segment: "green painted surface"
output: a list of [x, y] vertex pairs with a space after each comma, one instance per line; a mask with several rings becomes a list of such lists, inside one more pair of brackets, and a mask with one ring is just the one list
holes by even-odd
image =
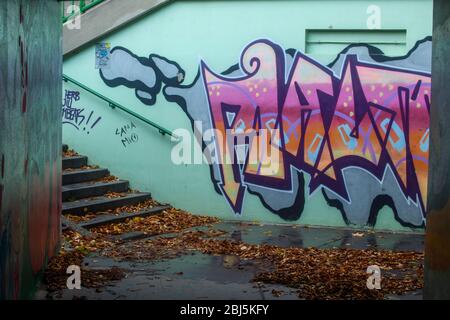
[[58, 3], [54, 1], [40, 1], [10, 0], [0, 2], [0, 199], [0, 300], [32, 298], [50, 258], [59, 251], [60, 243], [61, 181], [61, 127], [59, 106], [60, 100], [62, 63], [61, 58], [61, 34]]
[[[368, 5], [378, 5], [381, 9], [381, 28], [391, 30], [406, 30], [405, 51], [410, 50], [418, 40], [431, 35], [432, 1], [423, 0], [409, 1], [348, 1], [176, 1], [154, 12], [99, 41], [110, 42], [112, 47], [123, 46], [140, 57], [155, 53], [178, 63], [186, 72], [185, 84], [191, 83], [197, 74], [201, 58], [214, 70], [223, 71], [236, 63], [243, 48], [252, 41], [259, 38], [268, 38], [285, 48], [305, 49], [305, 34], [307, 29], [367, 30]], [[155, 199], [199, 214], [212, 215], [227, 219], [281, 223], [287, 222], [265, 208], [256, 196], [247, 193], [244, 202], [243, 213], [240, 217], [233, 214], [221, 195], [214, 191], [208, 165], [175, 165], [170, 161], [171, 149], [175, 144], [152, 128], [120, 111], [110, 109], [106, 103], [80, 89], [81, 98], [76, 105], [85, 109], [85, 114], [93, 111], [94, 119], [101, 115], [101, 119], [93, 129], [76, 129], [70, 125], [63, 125], [63, 141], [80, 153], [89, 155], [90, 161], [110, 169], [114, 174], [131, 181], [131, 187], [151, 192]], [[91, 45], [64, 61], [64, 73], [168, 129], [186, 128], [192, 132], [190, 120], [177, 104], [166, 101], [160, 93], [154, 106], [146, 106], [137, 100], [133, 91], [123, 86], [110, 88], [100, 79], [99, 72], [95, 67], [95, 46]], [[305, 207], [301, 218], [293, 223], [317, 225], [346, 226], [339, 210], [327, 205], [322, 195], [318, 192], [311, 196], [306, 195]], [[399, 230], [404, 229], [393, 217], [392, 210], [383, 208], [375, 228]], [[132, 121], [139, 141], [124, 147], [116, 131]], [[318, 54], [312, 56], [323, 64], [329, 63], [337, 56], [334, 48], [330, 54]], [[65, 84], [66, 89], [79, 90], [71, 84]], [[384, 52], [395, 55], [399, 52]]]
[[433, 102], [440, 107], [432, 110], [430, 119], [431, 141], [429, 174], [430, 180], [428, 192], [429, 196], [428, 204], [427, 229], [425, 243], [424, 284], [424, 299], [450, 300], [450, 257], [449, 253], [450, 231], [450, 146], [450, 129], [448, 125], [450, 118], [450, 94], [448, 87], [450, 76], [448, 71], [450, 51], [449, 33], [450, 29], [450, 2], [443, 0], [435, 0], [433, 11], [433, 36], [435, 40], [433, 44], [433, 60], [432, 71], [434, 75], [433, 86]]

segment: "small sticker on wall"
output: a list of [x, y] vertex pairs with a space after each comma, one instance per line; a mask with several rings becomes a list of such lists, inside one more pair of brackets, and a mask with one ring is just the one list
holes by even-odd
[[96, 60], [95, 67], [96, 69], [100, 69], [109, 68], [110, 55], [110, 51], [111, 45], [109, 42], [103, 42], [101, 43], [97, 43], [96, 46], [95, 50]]

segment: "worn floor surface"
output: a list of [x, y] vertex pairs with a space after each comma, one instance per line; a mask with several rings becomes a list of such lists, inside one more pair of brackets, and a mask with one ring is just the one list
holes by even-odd
[[[66, 289], [49, 293], [43, 285], [37, 292], [35, 299], [224, 299], [228, 300], [251, 299], [299, 299], [295, 290], [282, 285], [276, 285], [251, 282], [256, 273], [271, 267], [261, 262], [240, 259], [234, 256], [220, 255], [208, 255], [193, 250], [174, 258], [154, 261], [119, 261], [109, 258], [92, 255], [85, 259], [85, 266], [92, 268], [108, 268], [115, 266], [125, 270], [126, 276], [121, 280], [113, 282], [102, 288], [73, 290]], [[222, 222], [214, 225], [214, 229], [226, 231], [225, 235], [219, 235], [216, 239], [230, 239], [251, 244], [266, 244], [284, 247], [348, 248], [362, 249], [375, 248], [381, 250], [410, 251], [423, 252], [424, 235], [407, 233], [361, 232], [348, 229], [301, 227], [278, 225], [264, 225], [229, 222]], [[422, 299], [421, 290], [400, 296], [386, 296], [386, 299]]]

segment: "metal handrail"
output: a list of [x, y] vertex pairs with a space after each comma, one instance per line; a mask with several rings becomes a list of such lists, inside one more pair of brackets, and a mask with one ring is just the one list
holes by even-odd
[[179, 140], [179, 136], [175, 135], [170, 131], [155, 123], [145, 118], [129, 109], [118, 103], [99, 93], [83, 84], [72, 78], [68, 76], [63, 74], [63, 80], [66, 82], [70, 82], [76, 85], [105, 101], [108, 102], [109, 106], [114, 109], [116, 107], [125, 112], [135, 117], [153, 127], [157, 129], [163, 135], [167, 134], [177, 140]]
[[72, 9], [72, 12], [68, 13], [68, 15], [66, 15], [66, 6], [67, 4], [72, 5], [78, 5], [80, 10], [79, 13], [81, 14], [85, 12], [95, 6], [105, 1], [106, 0], [91, 0], [91, 2], [87, 3], [86, 4], [86, 0], [79, 0], [77, 4], [75, 0], [64, 0], [66, 1], [61, 1], [62, 15], [62, 22], [64, 23], [71, 18], [77, 13]]

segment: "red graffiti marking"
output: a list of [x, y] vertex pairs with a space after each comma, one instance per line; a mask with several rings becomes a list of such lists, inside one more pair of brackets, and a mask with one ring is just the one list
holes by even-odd
[[61, 200], [61, 177], [58, 173], [58, 167], [55, 161], [53, 164], [52, 176], [51, 195], [51, 205], [49, 215], [49, 222], [48, 229], [50, 233], [48, 238], [47, 245], [47, 250], [49, 255], [53, 254], [54, 249], [59, 241], [60, 224]]
[[39, 272], [41, 269], [45, 259], [48, 230], [48, 220], [44, 217], [49, 217], [50, 201], [50, 168], [48, 162], [45, 166], [43, 179], [37, 174], [33, 174], [31, 178], [31, 189], [30, 191], [31, 199], [28, 216], [29, 214], [28, 227], [29, 235], [28, 239], [29, 243], [30, 257], [32, 269], [35, 274]]

